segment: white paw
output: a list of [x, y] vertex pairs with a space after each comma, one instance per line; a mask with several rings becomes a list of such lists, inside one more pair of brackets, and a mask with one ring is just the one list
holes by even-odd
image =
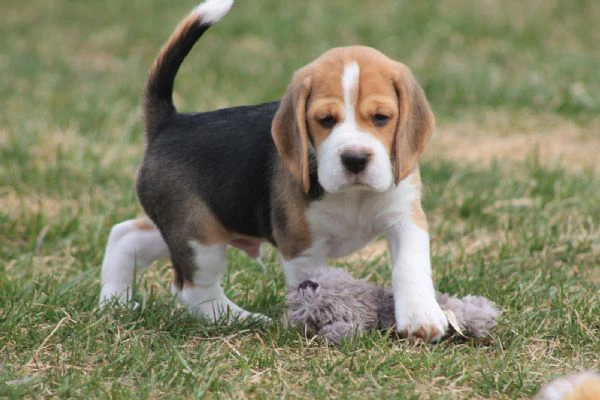
[[247, 319], [256, 321], [263, 324], [271, 324], [273, 320], [269, 317], [265, 315], [260, 313], [255, 313], [249, 312], [245, 311], [247, 312], [242, 316], [243, 319]]
[[263, 323], [270, 323], [273, 321], [268, 317], [259, 313], [254, 313], [247, 311], [231, 302], [227, 301], [209, 301], [202, 303], [187, 307], [192, 316], [209, 320], [209, 321], [214, 322], [226, 319], [226, 321], [231, 322], [248, 319]]
[[104, 309], [108, 305], [113, 304], [124, 305], [131, 301], [132, 294], [131, 292], [131, 288], [127, 286], [118, 285], [104, 284], [101, 289], [100, 295], [99, 304], [100, 309]]
[[181, 303], [187, 307], [192, 316], [199, 318], [203, 318], [213, 322], [221, 320], [225, 317], [229, 322], [242, 319], [254, 319], [266, 323], [270, 323], [271, 319], [263, 314], [257, 313], [252, 313], [238, 306], [226, 297], [221, 287], [217, 285], [210, 287], [202, 287], [194, 285], [185, 287], [181, 290], [173, 287], [173, 291]]
[[448, 321], [446, 316], [434, 298], [430, 299], [424, 299], [422, 295], [416, 296], [400, 298], [395, 303], [396, 328], [398, 333], [404, 337], [417, 337], [424, 340], [439, 341], [445, 334], [448, 327]]

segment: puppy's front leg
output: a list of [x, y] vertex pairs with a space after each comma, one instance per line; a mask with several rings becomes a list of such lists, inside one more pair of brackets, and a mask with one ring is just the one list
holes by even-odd
[[445, 315], [436, 301], [431, 272], [429, 237], [425, 224], [414, 220], [414, 212], [402, 217], [386, 231], [386, 236], [392, 262], [392, 285], [395, 309], [396, 327], [399, 333], [406, 336], [414, 336], [435, 341], [440, 339], [445, 334], [448, 323]]

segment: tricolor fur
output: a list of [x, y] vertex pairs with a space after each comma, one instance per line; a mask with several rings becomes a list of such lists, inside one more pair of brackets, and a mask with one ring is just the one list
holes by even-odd
[[197, 7], [179, 26], [162, 49], [150, 73], [143, 106], [148, 146], [137, 179], [137, 195], [148, 217], [117, 224], [111, 232], [103, 265], [101, 305], [113, 298], [127, 300], [133, 278], [158, 257], [171, 257], [176, 276], [173, 288], [178, 298], [197, 315], [217, 319], [224, 311], [243, 316], [252, 315], [234, 304], [224, 295], [220, 280], [226, 268], [226, 246], [233, 245], [256, 257], [264, 240], [279, 248], [288, 286], [297, 284], [297, 271], [328, 263], [328, 259], [346, 256], [382, 233], [387, 239], [392, 261], [392, 283], [398, 331], [405, 334], [438, 339], [446, 332], [447, 321], [436, 301], [432, 280], [426, 219], [420, 204], [420, 180], [417, 161], [434, 127], [433, 115], [422, 90], [407, 67], [370, 48], [358, 46], [332, 49], [296, 72], [281, 102], [191, 114], [177, 113], [172, 101], [173, 82], [182, 61], [202, 34], [229, 10], [231, 0], [210, 0]]

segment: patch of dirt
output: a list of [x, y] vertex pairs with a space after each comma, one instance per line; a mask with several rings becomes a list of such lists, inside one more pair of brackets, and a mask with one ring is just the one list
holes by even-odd
[[440, 125], [429, 143], [424, 155], [424, 160], [440, 158], [458, 162], [467, 162], [487, 165], [493, 161], [501, 162], [505, 160], [520, 161], [535, 157], [541, 165], [550, 166], [560, 165], [571, 171], [578, 171], [588, 169], [600, 171], [600, 164], [597, 160], [597, 154], [600, 149], [600, 119], [594, 119], [581, 125], [556, 115], [534, 116], [498, 112], [485, 114], [478, 118], [470, 118], [463, 122], [456, 122]]
[[591, 273], [588, 279], [589, 279], [590, 282], [596, 284], [600, 284], [600, 267], [591, 267], [595, 269], [591, 272]]
[[15, 191], [10, 188], [0, 188], [0, 207], [6, 214], [18, 216], [23, 213], [32, 214], [42, 214], [47, 218], [54, 218], [58, 216], [62, 210], [67, 209], [75, 213], [78, 209], [79, 203], [74, 200], [52, 198], [44, 195], [18, 195]]

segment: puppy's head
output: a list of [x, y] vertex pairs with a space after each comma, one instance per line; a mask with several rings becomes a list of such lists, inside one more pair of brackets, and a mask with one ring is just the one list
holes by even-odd
[[272, 124], [272, 135], [278, 151], [290, 173], [301, 183], [305, 192], [310, 189], [309, 154], [314, 151], [317, 161], [319, 182], [326, 192], [333, 193], [352, 187], [381, 192], [405, 178], [413, 169], [435, 125], [433, 114], [422, 90], [407, 66], [390, 59], [378, 51], [367, 47], [357, 46], [330, 50], [310, 64], [296, 72], [282, 100]]

